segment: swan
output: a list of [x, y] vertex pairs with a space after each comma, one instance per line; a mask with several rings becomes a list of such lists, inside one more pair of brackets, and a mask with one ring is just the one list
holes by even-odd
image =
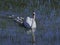
[[27, 16], [26, 21], [24, 21], [24, 26], [28, 28], [35, 29], [36, 27], [35, 15], [35, 13], [34, 11], [31, 19], [31, 17], [28, 17]]
[[11, 18], [18, 23], [23, 25], [25, 27], [29, 29], [36, 29], [36, 25], [35, 16], [35, 12], [33, 12], [32, 17], [33, 18], [29, 17], [28, 16], [25, 20], [23, 17], [18, 17], [20, 16], [16, 17], [13, 15], [8, 17]]

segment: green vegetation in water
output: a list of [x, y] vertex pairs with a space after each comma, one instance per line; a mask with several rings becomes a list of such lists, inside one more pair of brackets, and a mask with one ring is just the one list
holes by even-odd
[[23, 10], [28, 7], [32, 9], [37, 8], [38, 10], [41, 6], [45, 6], [45, 8], [50, 7], [48, 8], [56, 9], [60, 8], [60, 5], [59, 0], [45, 0], [47, 1], [43, 0], [42, 1], [40, 0], [2, 0], [4, 1], [0, 0], [0, 11], [1, 9], [4, 10], [9, 10], [11, 7], [12, 11], [14, 8], [15, 11], [18, 10], [19, 7], [19, 10]]

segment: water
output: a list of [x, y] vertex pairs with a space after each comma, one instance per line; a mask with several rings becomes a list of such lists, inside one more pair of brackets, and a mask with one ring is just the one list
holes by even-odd
[[[13, 8], [11, 4], [10, 7], [10, 9], [6, 10], [2, 9], [1, 11], [0, 9], [0, 44], [3, 45], [32, 45], [32, 41], [31, 43], [32, 38], [31, 34], [27, 34], [26, 30], [27, 32], [26, 28], [20, 26], [11, 19], [5, 18], [1, 18], [1, 16], [3, 16], [12, 15], [12, 14], [16, 16], [21, 16], [25, 18], [28, 16], [31, 16], [33, 11], [33, 9], [36, 13], [36, 17], [37, 27], [35, 33], [35, 37], [36, 41], [35, 45], [59, 45], [60, 43], [60, 30], [59, 32], [60, 28], [60, 20], [59, 22], [60, 18], [60, 14], [59, 11], [60, 13], [60, 8], [56, 9], [56, 10], [52, 8], [49, 8], [48, 5], [46, 6], [42, 4], [43, 0], [40, 4], [40, 7], [39, 4], [39, 0], [38, 1], [36, 0], [35, 2], [38, 2], [36, 4], [32, 2], [34, 2], [35, 1], [27, 1], [28, 2], [30, 2], [26, 4], [28, 4], [27, 6], [23, 8], [23, 6], [19, 7], [21, 8], [17, 7]], [[1, 7], [3, 7], [4, 4], [3, 3]], [[50, 0], [49, 0], [49, 4], [50, 4]], [[25, 2], [26, 3], [26, 0]], [[37, 4], [39, 5], [36, 5]], [[34, 7], [35, 6], [37, 7]]]

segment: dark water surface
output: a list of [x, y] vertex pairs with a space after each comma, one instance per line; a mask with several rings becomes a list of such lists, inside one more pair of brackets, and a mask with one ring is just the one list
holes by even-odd
[[[0, 45], [32, 45], [31, 41], [32, 39], [31, 34], [27, 34], [26, 30], [25, 32], [26, 28], [20, 26], [11, 19], [5, 18], [3, 16], [7, 17], [5, 16], [10, 15], [21, 16], [25, 18], [28, 16], [31, 16], [34, 9], [36, 13], [36, 18], [37, 26], [35, 34], [35, 37], [36, 41], [35, 45], [60, 45], [60, 8], [56, 9], [56, 10], [53, 8], [49, 8], [48, 6], [44, 7], [45, 6], [41, 4], [40, 7], [34, 8], [34, 5], [33, 8], [31, 7], [32, 1], [30, 1], [30, 5], [28, 2], [29, 6], [28, 4], [27, 7], [23, 8], [22, 7], [14, 9], [12, 9], [14, 8], [6, 10], [2, 9], [0, 12]], [[9, 7], [11, 8], [11, 6]]]

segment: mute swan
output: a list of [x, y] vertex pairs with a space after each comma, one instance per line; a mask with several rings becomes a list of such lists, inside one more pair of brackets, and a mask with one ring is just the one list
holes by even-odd
[[25, 22], [24, 20], [24, 25], [25, 27], [33, 29], [36, 28], [36, 24], [35, 17], [35, 12], [33, 12], [32, 18], [28, 17], [27, 17]]

